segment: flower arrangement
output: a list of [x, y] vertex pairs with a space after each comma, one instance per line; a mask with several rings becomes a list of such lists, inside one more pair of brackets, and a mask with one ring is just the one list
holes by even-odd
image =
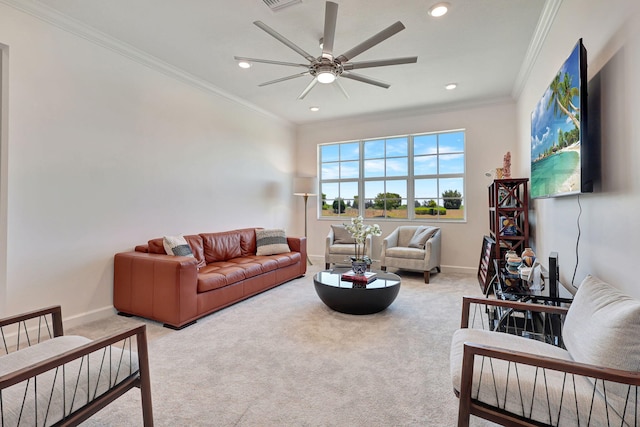
[[355, 240], [355, 257], [351, 258], [355, 261], [363, 261], [370, 265], [371, 259], [366, 255], [366, 238], [369, 236], [380, 236], [382, 233], [380, 226], [377, 224], [369, 225], [365, 225], [362, 216], [359, 216], [351, 219], [351, 224], [344, 224], [345, 228]]

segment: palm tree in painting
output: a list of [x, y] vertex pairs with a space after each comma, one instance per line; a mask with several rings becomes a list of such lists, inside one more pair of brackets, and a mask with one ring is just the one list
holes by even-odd
[[579, 127], [579, 123], [575, 115], [571, 113], [567, 107], [571, 104], [571, 106], [574, 110], [578, 110], [570, 103], [574, 92], [573, 90], [578, 88], [571, 88], [571, 77], [568, 73], [564, 73], [564, 77], [561, 81], [561, 73], [558, 73], [554, 78], [550, 85], [551, 95], [547, 105], [548, 110], [553, 104], [554, 110], [554, 115], [558, 116], [558, 109], [559, 109], [572, 120], [576, 127]]

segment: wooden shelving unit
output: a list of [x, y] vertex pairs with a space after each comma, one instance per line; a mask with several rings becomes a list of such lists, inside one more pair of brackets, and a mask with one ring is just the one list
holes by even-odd
[[529, 240], [528, 201], [529, 197], [528, 188], [528, 178], [520, 178], [518, 179], [496, 179], [489, 186], [489, 209], [490, 235], [495, 240], [494, 251], [494, 259], [501, 259], [507, 250], [514, 250], [520, 255], [525, 247], [529, 247]]

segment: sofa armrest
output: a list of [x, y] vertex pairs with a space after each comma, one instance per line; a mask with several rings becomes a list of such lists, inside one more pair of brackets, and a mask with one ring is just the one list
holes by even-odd
[[383, 239], [382, 244], [380, 258], [380, 262], [381, 266], [385, 266], [385, 261], [386, 253], [387, 249], [398, 246], [398, 242], [399, 232], [397, 227], [393, 232]]
[[300, 264], [300, 274], [301, 276], [306, 273], [308, 256], [307, 253], [307, 237], [287, 237], [288, 244], [291, 251], [300, 253], [302, 262]]
[[136, 252], [116, 253], [114, 260], [114, 306], [118, 311], [128, 314], [135, 315], [163, 322], [168, 325], [179, 328], [196, 319], [198, 314], [197, 307], [197, 277], [198, 273], [197, 260], [192, 257], [186, 257]]
[[[28, 312], [0, 319], [0, 331], [5, 332], [4, 328], [13, 326], [18, 328], [17, 334], [21, 333], [20, 328], [22, 325], [25, 334], [28, 331], [27, 322], [31, 320], [38, 319], [38, 343], [42, 333], [46, 333], [49, 338], [63, 335], [63, 326], [62, 321], [61, 306], [57, 305], [35, 310]], [[5, 353], [9, 352], [5, 339], [2, 343], [5, 348]], [[51, 330], [49, 327], [49, 317], [51, 320]], [[28, 343], [31, 340], [23, 340]], [[42, 330], [46, 327], [46, 331]]]
[[473, 304], [488, 307], [501, 307], [509, 309], [532, 312], [563, 315], [564, 317], [568, 312], [568, 307], [557, 306], [553, 305], [535, 304], [524, 302], [504, 300], [500, 300], [483, 297], [479, 297], [463, 296], [462, 307], [461, 328], [468, 328], [472, 303]]

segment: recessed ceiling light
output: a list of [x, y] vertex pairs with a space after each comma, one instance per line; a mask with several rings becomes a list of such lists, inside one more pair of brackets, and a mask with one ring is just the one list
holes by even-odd
[[457, 84], [455, 83], [450, 83], [445, 86], [445, 89], [449, 90], [453, 90], [453, 89], [457, 88]]
[[309, 111], [316, 112], [320, 110], [320, 108], [316, 106], [313, 106], [309, 108], [311, 110]]
[[251, 63], [247, 61], [239, 61], [238, 64], [239, 67], [245, 69], [247, 69], [251, 67]]
[[440, 17], [444, 15], [448, 12], [449, 4], [447, 3], [438, 3], [434, 5], [428, 10], [429, 15], [433, 17]]

